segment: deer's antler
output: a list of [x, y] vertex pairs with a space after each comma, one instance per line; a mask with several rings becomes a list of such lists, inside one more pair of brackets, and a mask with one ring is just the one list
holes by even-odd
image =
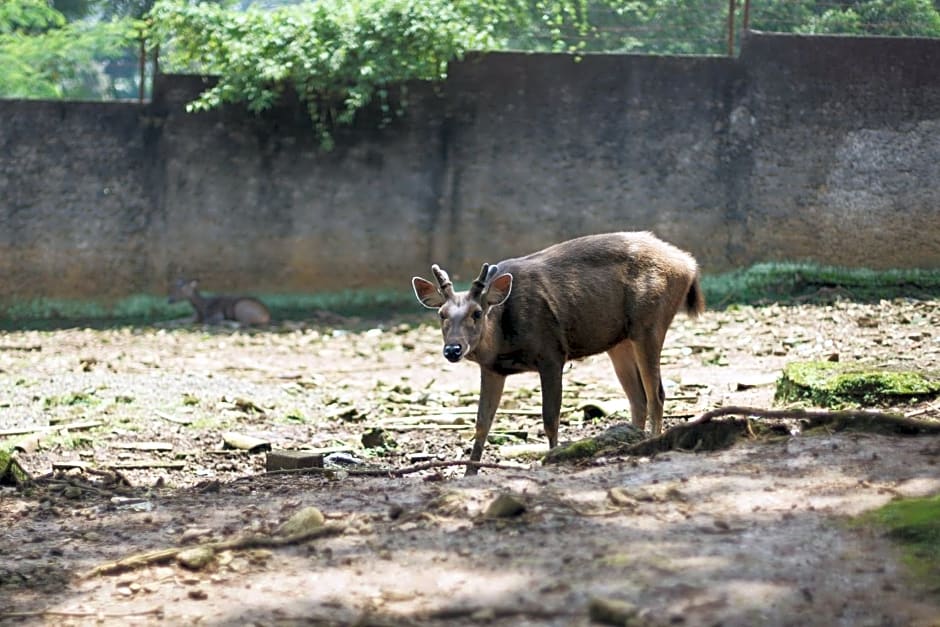
[[[483, 263], [480, 274], [472, 283], [469, 292], [469, 296], [474, 299], [479, 299], [485, 290], [491, 273], [491, 266], [487, 263]], [[496, 266], [492, 266], [492, 270], [496, 270]]]
[[441, 293], [448, 299], [454, 297], [453, 285], [447, 273], [436, 264], [432, 265], [432, 271], [440, 287]]

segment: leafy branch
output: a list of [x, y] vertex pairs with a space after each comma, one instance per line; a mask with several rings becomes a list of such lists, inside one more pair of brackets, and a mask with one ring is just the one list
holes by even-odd
[[387, 122], [391, 115], [387, 91], [390, 86], [414, 80], [440, 80], [446, 77], [447, 63], [470, 49], [491, 48], [492, 41], [487, 31], [477, 28], [446, 0], [358, 0], [326, 0], [268, 10], [231, 11], [216, 5], [190, 4], [180, 0], [160, 0], [150, 13], [155, 35], [162, 42], [161, 49], [169, 50], [168, 67], [218, 75], [220, 80], [189, 105], [190, 110], [205, 111], [226, 103], [244, 102], [250, 111], [261, 112], [271, 107], [290, 86], [304, 102], [325, 149], [332, 148], [335, 126], [352, 124], [358, 111], [377, 101]]

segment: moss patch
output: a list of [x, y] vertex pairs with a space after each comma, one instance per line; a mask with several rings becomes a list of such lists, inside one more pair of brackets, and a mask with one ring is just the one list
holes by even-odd
[[835, 362], [795, 362], [786, 366], [781, 377], [778, 381], [775, 396], [776, 402], [808, 402], [816, 406], [836, 408], [855, 405], [890, 404], [907, 403], [937, 396], [940, 392], [940, 374], [884, 369], [856, 364], [846, 364]]
[[878, 270], [824, 266], [807, 263], [760, 263], [745, 269], [717, 275], [703, 276], [702, 285], [709, 307], [719, 309], [735, 303], [760, 304], [770, 302], [784, 302], [794, 300], [800, 302], [830, 302], [840, 297], [861, 301], [875, 301], [900, 297], [933, 298], [940, 292], [940, 271], [933, 269], [912, 269]]
[[645, 438], [644, 432], [629, 424], [624, 423], [613, 426], [597, 436], [561, 445], [549, 451], [543, 461], [547, 464], [569, 462], [594, 457], [606, 450], [613, 449], [641, 441]]
[[886, 535], [901, 546], [903, 553], [903, 561], [915, 579], [917, 584], [922, 585], [935, 596], [940, 596], [940, 494], [928, 498], [901, 499], [893, 501], [878, 510], [864, 514], [856, 519], [855, 525], [872, 525], [885, 530]]
[[30, 478], [29, 474], [23, 469], [12, 455], [6, 450], [0, 449], [0, 485], [5, 485], [18, 486], [28, 482]]

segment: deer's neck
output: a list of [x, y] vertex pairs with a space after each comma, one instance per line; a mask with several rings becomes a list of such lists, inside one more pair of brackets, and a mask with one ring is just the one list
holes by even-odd
[[208, 302], [197, 290], [193, 290], [189, 296], [189, 300], [197, 313], [199, 320], [205, 319], [208, 306]]

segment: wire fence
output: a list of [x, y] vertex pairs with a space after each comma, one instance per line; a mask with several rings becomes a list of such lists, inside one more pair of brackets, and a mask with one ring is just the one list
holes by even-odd
[[853, 2], [802, 0], [668, 0], [637, 4], [624, 4], [629, 10], [616, 10], [603, 0], [599, 0], [588, 4], [590, 27], [580, 31], [563, 32], [561, 39], [556, 36], [559, 31], [532, 25], [508, 38], [508, 47], [519, 49], [659, 54], [734, 55], [738, 53], [741, 34], [747, 30], [808, 35], [832, 35], [940, 37], [940, 13], [931, 0], [872, 0]]

